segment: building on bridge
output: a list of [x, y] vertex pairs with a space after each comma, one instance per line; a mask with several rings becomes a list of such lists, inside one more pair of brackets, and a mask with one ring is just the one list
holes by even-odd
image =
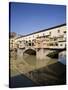
[[9, 45], [10, 43], [9, 47], [11, 51], [12, 50], [16, 48], [17, 46], [15, 40], [17, 38], [17, 34], [15, 32], [11, 32], [9, 35]]
[[15, 39], [15, 43], [18, 49], [19, 48], [24, 48], [28, 46], [33, 46], [35, 48], [61, 48], [59, 49], [67, 47], [66, 46], [66, 24], [62, 24], [62, 25], [55, 26], [47, 29], [42, 30], [28, 34], [20, 37], [18, 37]]

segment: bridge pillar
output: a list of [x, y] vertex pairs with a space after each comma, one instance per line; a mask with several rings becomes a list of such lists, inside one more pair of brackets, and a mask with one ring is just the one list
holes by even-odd
[[50, 50], [42, 48], [38, 48], [40, 49], [36, 49], [36, 58], [38, 59], [42, 59], [40, 60], [44, 59], [48, 59], [50, 57], [47, 56], [49, 53], [54, 51], [55, 50]]
[[38, 49], [40, 48], [36, 49], [36, 55], [37, 59], [43, 59], [44, 57], [44, 49]]
[[18, 48], [17, 51], [17, 57], [19, 58], [23, 58], [23, 49]]

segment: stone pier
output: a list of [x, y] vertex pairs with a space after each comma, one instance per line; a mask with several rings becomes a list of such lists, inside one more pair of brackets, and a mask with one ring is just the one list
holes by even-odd
[[40, 60], [48, 58], [50, 58], [46, 56], [51, 52], [54, 52], [56, 50], [50, 50], [42, 48], [41, 49], [37, 49], [36, 51], [36, 55], [37, 59], [41, 59]]

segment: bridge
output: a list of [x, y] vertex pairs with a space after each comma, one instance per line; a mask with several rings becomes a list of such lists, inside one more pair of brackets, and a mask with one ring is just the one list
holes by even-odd
[[[37, 38], [36, 38], [35, 42], [34, 40], [30, 41], [27, 42], [22, 40], [23, 41], [19, 41], [18, 48], [17, 47], [18, 51], [18, 54], [21, 53], [19, 54], [23, 56], [25, 53], [32, 55], [31, 54], [33, 55], [34, 53], [38, 59], [45, 59], [48, 54], [52, 52], [57, 52], [55, 51], [59, 52], [62, 51], [66, 49], [66, 41], [64, 37], [60, 38], [61, 39], [54, 37], [53, 38], [49, 37], [51, 38], [47, 37], [48, 38], [44, 37], [40, 38], [41, 37]], [[60, 42], [59, 43], [59, 41], [60, 41]], [[62, 43], [61, 44], [61, 42], [62, 42]]]
[[58, 52], [58, 56], [60, 52], [66, 49], [66, 47], [61, 48], [60, 46], [60, 48], [56, 47], [52, 48], [54, 47], [46, 48], [36, 48], [36, 46], [24, 46], [26, 47], [21, 47], [17, 48], [17, 52], [18, 56], [24, 57], [25, 54], [32, 55], [36, 55], [36, 58], [39, 59], [45, 59], [49, 53]]
[[19, 52], [23, 57], [24, 53], [27, 53], [31, 55], [32, 54], [36, 54], [37, 58], [41, 58], [39, 59], [45, 58], [48, 53], [51, 52], [57, 51], [61, 51], [65, 49], [66, 49], [66, 24], [61, 25], [57, 26], [44, 30], [43, 30], [36, 32], [25, 35], [17, 38], [13, 40], [12, 41], [14, 41], [13, 45], [11, 41], [11, 45], [10, 46], [12, 45], [14, 49], [15, 48], [16, 48], [19, 55]]

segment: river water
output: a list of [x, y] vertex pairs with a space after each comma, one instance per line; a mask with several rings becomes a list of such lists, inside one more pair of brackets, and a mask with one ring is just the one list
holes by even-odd
[[[15, 87], [20, 86], [24, 87], [23, 86], [34, 86], [38, 85], [36, 86], [45, 85], [61, 85], [66, 83], [66, 66], [60, 62], [60, 59], [53, 59], [46, 57], [47, 58], [43, 60], [39, 60], [35, 58], [37, 57], [34, 55], [26, 55], [25, 53], [24, 57], [21, 57], [13, 55], [12, 56], [10, 59], [10, 77], [13, 79], [11, 79], [12, 88], [13, 86]], [[18, 80], [16, 77], [18, 76], [22, 75], [20, 76], [25, 78], [23, 80], [21, 77], [21, 79], [19, 77]], [[27, 82], [30, 84], [26, 84], [24, 85], [25, 81], [26, 82], [29, 81], [31, 82]], [[27, 80], [25, 79], [26, 76]], [[21, 80], [18, 82], [19, 79]], [[24, 82], [21, 81], [25, 80], [24, 81]], [[14, 84], [12, 84], [13, 83], [14, 81]], [[15, 79], [14, 78], [15, 76]]]

